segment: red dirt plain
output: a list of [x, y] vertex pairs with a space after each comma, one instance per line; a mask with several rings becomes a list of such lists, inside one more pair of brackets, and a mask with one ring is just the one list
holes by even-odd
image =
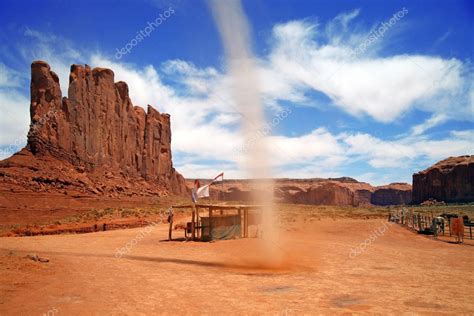
[[[278, 268], [265, 268], [255, 263], [261, 252], [259, 239], [246, 239], [222, 241], [211, 243], [167, 241], [167, 224], [157, 225], [120, 258], [116, 257], [116, 249], [124, 246], [144, 231], [145, 227], [84, 234], [0, 238], [0, 315], [36, 314], [74, 315], [108, 314], [118, 315], [135, 314], [254, 314], [259, 313], [284, 315], [303, 314], [456, 314], [474, 314], [474, 292], [473, 288], [474, 248], [470, 245], [451, 244], [415, 234], [395, 224], [387, 226], [385, 231], [359, 254], [351, 257], [351, 249], [368, 239], [374, 230], [388, 224], [382, 219], [308, 219], [301, 216], [283, 228], [278, 246], [284, 261]], [[29, 253], [50, 259], [49, 263], [42, 263], [26, 258]]]

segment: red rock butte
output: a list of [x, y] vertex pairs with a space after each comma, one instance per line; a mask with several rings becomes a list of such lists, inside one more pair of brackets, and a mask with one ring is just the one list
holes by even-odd
[[447, 202], [474, 202], [474, 155], [466, 155], [457, 157], [450, 157], [437, 163], [423, 171], [413, 174], [413, 203], [420, 203], [426, 200], [431, 199]]
[[[72, 65], [69, 80], [68, 97], [62, 97], [59, 78], [45, 61], [34, 61], [31, 66], [31, 103], [30, 107], [31, 123], [26, 146], [21, 152], [1, 162], [0, 166], [5, 177], [18, 175], [17, 184], [27, 186], [36, 184], [30, 182], [55, 183], [75, 187], [80, 191], [89, 190], [95, 193], [119, 193], [126, 190], [133, 193], [146, 192], [150, 194], [183, 194], [186, 190], [184, 178], [172, 167], [170, 116], [159, 112], [148, 104], [147, 112], [139, 106], [134, 106], [129, 96], [128, 85], [124, 82], [114, 82], [114, 73], [111, 69], [99, 68], [92, 69], [87, 65]], [[40, 176], [35, 178], [31, 171]]]

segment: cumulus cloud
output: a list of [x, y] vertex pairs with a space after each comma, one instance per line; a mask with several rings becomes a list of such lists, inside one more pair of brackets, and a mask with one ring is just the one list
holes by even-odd
[[[466, 102], [468, 94], [472, 92], [472, 79], [467, 74], [467, 66], [457, 59], [444, 59], [436, 57], [413, 55], [399, 55], [380, 58], [372, 48], [360, 55], [353, 55], [359, 41], [365, 37], [361, 34], [353, 34], [350, 41], [343, 42], [331, 36], [331, 28], [322, 36], [315, 25], [305, 21], [292, 21], [274, 27], [273, 36], [273, 48], [269, 58], [272, 69], [278, 69], [287, 80], [286, 85], [303, 85], [306, 89], [322, 92], [332, 99], [334, 105], [355, 116], [367, 115], [379, 122], [389, 123], [394, 121], [415, 108], [434, 113], [447, 115], [454, 118], [462, 118], [472, 111], [472, 102]], [[343, 23], [342, 34], [348, 23], [354, 18], [356, 11], [346, 17], [337, 19], [331, 23]]]
[[359, 156], [368, 159], [368, 163], [375, 168], [401, 168], [406, 167], [415, 163], [418, 164], [424, 160], [426, 162], [431, 162], [443, 159], [450, 156], [455, 156], [468, 154], [472, 152], [474, 135], [472, 130], [466, 131], [452, 131], [447, 137], [439, 139], [429, 139], [425, 137], [409, 136], [396, 140], [383, 140], [365, 133], [358, 133], [346, 136], [344, 142], [349, 146], [347, 152], [355, 157]]
[[272, 156], [275, 157], [275, 163], [280, 166], [283, 165], [308, 163], [316, 159], [325, 158], [332, 158], [339, 163], [343, 161], [336, 157], [344, 155], [344, 149], [341, 145], [337, 136], [333, 135], [323, 128], [319, 128], [308, 134], [297, 137], [279, 136], [273, 136], [269, 137], [269, 141], [272, 145]]

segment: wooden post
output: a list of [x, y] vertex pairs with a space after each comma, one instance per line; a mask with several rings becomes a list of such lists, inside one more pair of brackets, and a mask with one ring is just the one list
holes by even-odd
[[193, 201], [192, 208], [192, 213], [191, 230], [192, 230], [191, 235], [191, 240], [194, 241], [195, 239], [195, 217], [196, 207], [194, 202]]
[[249, 220], [248, 211], [247, 207], [244, 211], [244, 237], [247, 238], [248, 238], [248, 232]]
[[469, 226], [470, 236], [471, 241], [472, 239], [472, 221], [469, 221]]
[[172, 207], [169, 211], [169, 217], [168, 215], [169, 223], [169, 236], [168, 240], [171, 241], [172, 241], [172, 233], [173, 219], [174, 215], [172, 209]]
[[[242, 223], [242, 214], [241, 209], [239, 206], [237, 209], [240, 221], [241, 225]], [[243, 235], [242, 226], [241, 227], [241, 233], [240, 237]]]
[[198, 229], [199, 225], [199, 209], [195, 204], [195, 233], [196, 231], [195, 236], [195, 237], [198, 241], [199, 239], [199, 227]]
[[212, 206], [209, 206], [209, 239], [212, 240], [212, 220], [213, 210]]

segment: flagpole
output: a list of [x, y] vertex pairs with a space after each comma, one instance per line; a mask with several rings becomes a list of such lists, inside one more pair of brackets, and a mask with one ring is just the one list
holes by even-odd
[[192, 211], [191, 230], [191, 240], [194, 241], [195, 239], [195, 216], [196, 206], [196, 202], [198, 198], [198, 190], [200, 186], [199, 182], [200, 181], [196, 179], [194, 183], [192, 198]]
[[196, 205], [194, 201], [193, 200], [192, 207], [192, 234], [191, 238], [193, 242], [195, 239], [195, 221]]
[[[198, 211], [197, 202], [200, 197], [210, 197], [209, 191], [209, 187], [220, 177], [222, 177], [222, 183], [224, 179], [224, 173], [222, 172], [212, 179], [210, 183], [201, 187], [198, 179], [195, 180], [193, 189], [192, 198], [192, 212], [191, 231], [192, 229], [191, 235], [191, 239], [194, 241], [196, 238], [196, 234], [200, 239], [202, 232], [200, 235], [198, 229], [199, 225], [199, 215]], [[222, 184], [222, 192], [223, 190], [223, 182]], [[211, 221], [211, 218], [208, 219]], [[202, 231], [202, 226], [201, 229]]]

